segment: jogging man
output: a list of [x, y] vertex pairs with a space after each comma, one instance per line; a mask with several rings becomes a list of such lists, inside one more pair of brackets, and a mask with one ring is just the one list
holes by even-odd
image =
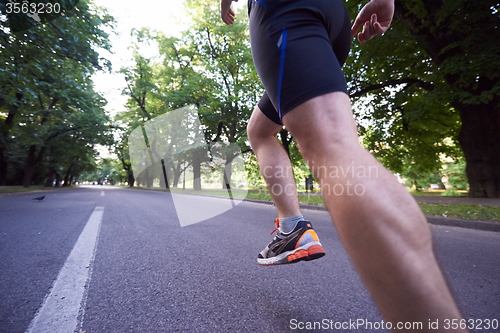
[[[248, 136], [278, 212], [277, 235], [258, 257], [258, 263], [262, 265], [284, 264], [320, 258], [325, 254], [311, 223], [304, 220], [300, 211], [290, 159], [275, 137], [284, 125], [297, 141], [299, 148], [315, 177], [319, 180], [326, 205], [349, 255], [385, 319], [392, 322], [423, 322], [462, 319], [434, 256], [430, 231], [425, 217], [412, 197], [399, 183], [396, 178], [359, 144], [357, 130], [345, 81], [341, 68], [348, 55], [352, 36], [362, 27], [357, 39], [363, 43], [388, 30], [394, 13], [394, 0], [373, 0], [364, 6], [351, 29], [348, 15], [342, 0], [249, 0], [250, 36], [254, 63], [266, 92], [255, 109], [248, 124]], [[231, 0], [221, 0], [221, 17], [226, 24], [234, 23], [234, 13], [230, 8]]]

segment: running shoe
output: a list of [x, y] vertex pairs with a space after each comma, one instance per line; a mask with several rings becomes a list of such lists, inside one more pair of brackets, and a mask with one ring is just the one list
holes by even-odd
[[276, 236], [258, 256], [258, 264], [263, 265], [276, 265], [296, 263], [303, 260], [306, 261], [317, 259], [323, 257], [325, 253], [317, 235], [309, 221], [300, 221], [291, 232], [286, 234], [279, 231], [279, 219], [275, 219], [276, 228], [272, 233], [277, 232]]

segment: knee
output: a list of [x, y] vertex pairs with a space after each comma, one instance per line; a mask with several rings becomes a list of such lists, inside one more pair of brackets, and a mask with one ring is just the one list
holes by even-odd
[[254, 150], [259, 144], [267, 144], [269, 140], [274, 140], [281, 127], [273, 123], [262, 114], [260, 110], [256, 109], [252, 115], [247, 125], [247, 136], [251, 146]]

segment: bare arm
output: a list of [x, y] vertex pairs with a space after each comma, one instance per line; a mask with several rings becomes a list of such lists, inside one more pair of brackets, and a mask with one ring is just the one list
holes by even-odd
[[358, 35], [358, 40], [363, 44], [377, 35], [381, 35], [389, 29], [394, 13], [394, 0], [372, 0], [367, 4], [365, 5], [359, 13], [354, 23], [351, 31], [354, 38], [362, 24], [363, 26], [362, 30]]
[[232, 1], [238, 2], [237, 1], [239, 0], [221, 0], [221, 17], [224, 22], [228, 25], [234, 24], [234, 20], [235, 14], [231, 8], [230, 6], [231, 6]]

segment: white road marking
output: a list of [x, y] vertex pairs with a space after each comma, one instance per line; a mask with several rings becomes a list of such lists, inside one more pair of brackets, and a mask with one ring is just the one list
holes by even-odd
[[100, 196], [105, 196], [105, 192], [103, 191], [102, 190]]
[[104, 209], [104, 207], [97, 206], [94, 210], [73, 248], [53, 285], [51, 291], [46, 297], [41, 307], [38, 311], [27, 330], [28, 333], [41, 332], [72, 332], [76, 329], [78, 317], [84, 299], [86, 286], [91, 276], [91, 266], [95, 256], [95, 252]]

